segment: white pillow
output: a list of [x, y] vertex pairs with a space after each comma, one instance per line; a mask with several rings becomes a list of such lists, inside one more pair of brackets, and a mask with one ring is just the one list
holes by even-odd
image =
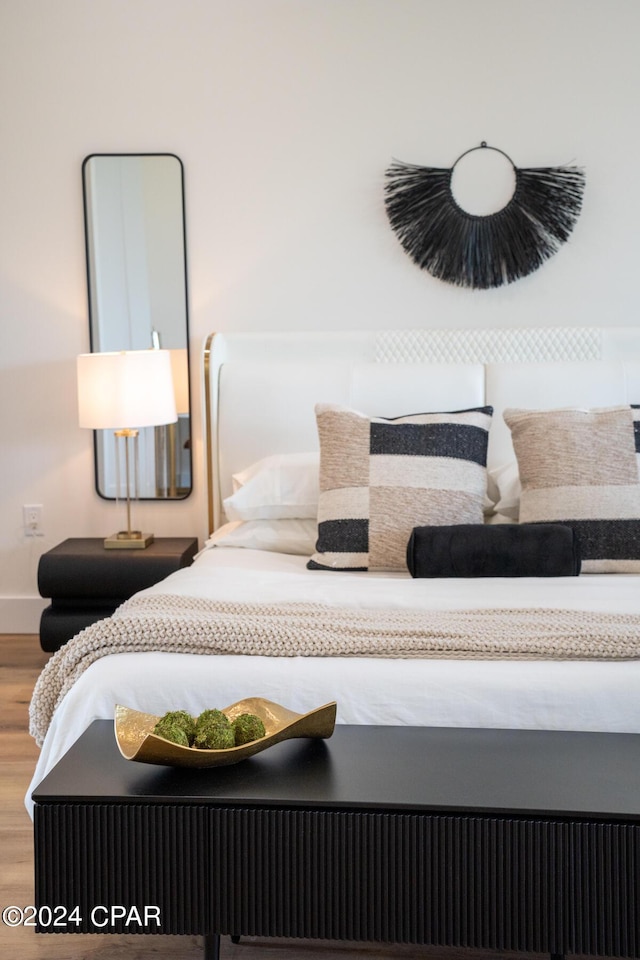
[[317, 523], [315, 519], [281, 519], [277, 520], [236, 521], [228, 523], [218, 529], [206, 542], [205, 547], [236, 547], [290, 554], [310, 556], [314, 551], [317, 538]]
[[517, 461], [513, 460], [489, 471], [489, 487], [491, 491], [490, 495], [497, 501], [493, 509], [495, 513], [516, 521], [519, 517], [521, 490], [521, 485]]
[[268, 456], [232, 476], [234, 493], [223, 501], [227, 520], [316, 519], [319, 494], [319, 452], [308, 452]]

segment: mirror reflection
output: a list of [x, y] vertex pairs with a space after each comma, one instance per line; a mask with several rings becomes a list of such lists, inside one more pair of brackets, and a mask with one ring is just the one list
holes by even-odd
[[[173, 499], [187, 497], [192, 487], [190, 428], [187, 296], [183, 166], [178, 157], [170, 154], [115, 155], [94, 153], [83, 162], [83, 178], [91, 352], [161, 348], [171, 350], [178, 423], [139, 431], [139, 491], [143, 499]], [[116, 498], [117, 482], [112, 431], [95, 431], [96, 488], [101, 497]]]

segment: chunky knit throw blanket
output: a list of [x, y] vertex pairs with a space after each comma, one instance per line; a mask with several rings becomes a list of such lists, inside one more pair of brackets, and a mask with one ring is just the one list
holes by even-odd
[[335, 607], [310, 602], [273, 604], [217, 601], [151, 594], [135, 597], [123, 604], [113, 616], [86, 628], [54, 654], [37, 681], [30, 707], [30, 732], [41, 745], [55, 709], [77, 678], [96, 660], [110, 654], [157, 651], [194, 654], [331, 657], [510, 659], [633, 659], [640, 656], [640, 616], [565, 610], [541, 609], [439, 611]]

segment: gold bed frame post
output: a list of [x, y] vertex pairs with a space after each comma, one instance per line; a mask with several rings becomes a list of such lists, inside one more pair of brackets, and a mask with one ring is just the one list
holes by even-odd
[[214, 524], [213, 481], [214, 474], [213, 465], [212, 434], [212, 418], [210, 392], [211, 386], [211, 354], [216, 333], [214, 332], [208, 336], [205, 343], [203, 359], [204, 365], [204, 392], [205, 436], [206, 442], [205, 446], [208, 524], [208, 535], [213, 534]]

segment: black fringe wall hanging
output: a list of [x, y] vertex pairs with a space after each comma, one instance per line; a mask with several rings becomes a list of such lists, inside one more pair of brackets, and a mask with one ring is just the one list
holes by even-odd
[[[386, 171], [385, 204], [390, 223], [405, 250], [418, 266], [442, 281], [465, 287], [487, 289], [510, 283], [535, 271], [566, 242], [580, 214], [585, 184], [584, 170], [574, 166], [518, 168], [507, 154], [483, 141], [479, 147], [474, 147], [460, 155], [451, 168], [433, 168], [393, 162]], [[456, 164], [470, 152], [486, 148], [502, 154], [514, 168], [515, 189], [507, 204], [495, 213], [480, 215], [469, 213], [458, 205], [452, 191], [452, 178]]]

